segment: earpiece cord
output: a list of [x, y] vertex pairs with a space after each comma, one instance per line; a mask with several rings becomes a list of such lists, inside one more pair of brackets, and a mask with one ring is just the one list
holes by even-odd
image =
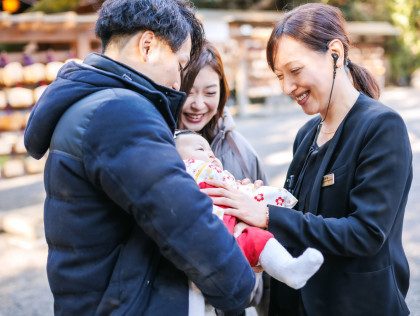
[[336, 74], [336, 70], [337, 68], [335, 63], [334, 65], [333, 80], [328, 103], [326, 113], [324, 117], [318, 125], [317, 129], [312, 146], [314, 146], [317, 140], [320, 130], [322, 126], [322, 124], [325, 120], [327, 116], [330, 105], [331, 100], [333, 91]]
[[321, 122], [321, 123], [324, 122], [327, 116], [330, 105], [331, 100], [332, 96], [333, 89], [336, 75], [336, 66], [334, 66], [333, 80], [331, 89], [330, 93], [329, 100], [327, 107], [326, 113], [324, 117]]
[[312, 145], [310, 146], [308, 154], [307, 154], [302, 168], [301, 171], [298, 176], [296, 183], [295, 182], [295, 177], [294, 175], [290, 175], [288, 179], [286, 181], [286, 186], [289, 191], [293, 194], [295, 194], [295, 191], [300, 189], [300, 185], [302, 180], [302, 174], [304, 174], [306, 169], [309, 157], [315, 149], [316, 147], [316, 143], [322, 124], [325, 120], [327, 116], [332, 96], [336, 74], [336, 68], [337, 70], [336, 62], [338, 58], [338, 54], [332, 54], [332, 56], [334, 60], [334, 65], [333, 80], [328, 103], [326, 113], [324, 117], [319, 124], [318, 123], [317, 129]]

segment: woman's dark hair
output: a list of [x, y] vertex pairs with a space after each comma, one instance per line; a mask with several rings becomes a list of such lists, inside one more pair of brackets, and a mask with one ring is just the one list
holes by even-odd
[[332, 40], [337, 39], [342, 42], [344, 49], [344, 59], [346, 67], [350, 70], [354, 86], [358, 90], [375, 99], [379, 99], [380, 93], [380, 88], [375, 78], [364, 68], [350, 61], [348, 55], [350, 44], [349, 38], [345, 29], [345, 21], [341, 11], [337, 8], [329, 5], [318, 3], [310, 3], [299, 6], [284, 14], [280, 21], [276, 24], [272, 32], [267, 45], [267, 61], [270, 68], [274, 71], [278, 42], [282, 36], [287, 35], [299, 41], [312, 50], [325, 53], [329, 49], [328, 45]]
[[[180, 90], [188, 94], [191, 90], [194, 84], [194, 82], [201, 69], [207, 66], [211, 67], [218, 75], [220, 79], [219, 83], [220, 85], [220, 98], [216, 114], [212, 118], [200, 132], [205, 139], [211, 143], [218, 131], [218, 121], [223, 115], [225, 105], [229, 96], [229, 87], [227, 83], [222, 61], [220, 54], [214, 45], [210, 41], [205, 41], [200, 56], [192, 63], [189, 66], [184, 74]], [[178, 119], [178, 124], [181, 122]]]
[[169, 45], [173, 52], [177, 52], [190, 34], [192, 43], [191, 56], [192, 61], [200, 53], [204, 38], [204, 32], [202, 24], [195, 16], [191, 2], [187, 0], [107, 0], [103, 4], [99, 12], [99, 16], [95, 26], [96, 35], [102, 40], [103, 52], [111, 41], [133, 35], [141, 31], [152, 31]]

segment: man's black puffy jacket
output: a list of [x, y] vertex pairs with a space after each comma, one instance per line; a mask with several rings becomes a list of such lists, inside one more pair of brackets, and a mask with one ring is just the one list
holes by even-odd
[[36, 158], [42, 157], [49, 148], [49, 154], [45, 170], [45, 187], [47, 194], [45, 205], [45, 231], [49, 249], [47, 271], [55, 302], [56, 315], [188, 315], [188, 292], [187, 277], [197, 285], [211, 304], [234, 315], [243, 309], [255, 282], [254, 274], [235, 241], [218, 218], [212, 214], [212, 200], [200, 192], [193, 179], [186, 173], [184, 164], [174, 146], [173, 135], [175, 120], [185, 99], [185, 94], [158, 85], [132, 69], [102, 55], [91, 53], [82, 64], [71, 62], [61, 69], [56, 80], [48, 87], [32, 112], [25, 134], [25, 144], [29, 153]]

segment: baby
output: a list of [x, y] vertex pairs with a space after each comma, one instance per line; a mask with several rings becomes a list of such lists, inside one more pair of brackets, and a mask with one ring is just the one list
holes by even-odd
[[[283, 246], [268, 231], [255, 227], [247, 227], [236, 239], [252, 267], [260, 265], [271, 276], [295, 289], [303, 287], [308, 279], [319, 269], [323, 261], [323, 255], [317, 250], [309, 247], [299, 258], [293, 258]], [[208, 142], [200, 135], [191, 131], [177, 131], [175, 138], [176, 147], [186, 165], [187, 172], [194, 178], [201, 188], [209, 186], [204, 181], [208, 179], [221, 180], [252, 196], [259, 202], [291, 208], [297, 203], [296, 198], [285, 189], [281, 189], [269, 186], [262, 186], [256, 189], [253, 184], [240, 185], [228, 171], [224, 170], [222, 164], [214, 155]], [[230, 232], [233, 233], [233, 229], [238, 221], [235, 217], [223, 214], [223, 208], [214, 205], [214, 213], [222, 219]]]
[[[319, 251], [313, 248], [306, 249], [302, 255], [296, 258], [292, 257], [289, 253], [274, 237], [270, 232], [256, 227], [246, 227], [236, 239], [244, 254], [252, 267], [261, 266], [269, 275], [295, 289], [301, 289], [310, 277], [317, 271], [323, 262], [323, 256]], [[244, 185], [238, 183], [230, 172], [223, 170], [223, 165], [214, 155], [208, 142], [200, 135], [192, 131], [184, 130], [175, 132], [175, 145], [185, 163], [187, 172], [191, 175], [201, 188], [212, 187], [203, 181], [207, 179], [220, 180], [252, 196], [259, 202], [291, 208], [297, 203], [297, 199], [287, 190], [269, 186], [254, 187], [252, 183]], [[233, 234], [234, 227], [238, 222], [237, 218], [224, 214], [222, 207], [214, 205], [213, 212], [223, 221], [229, 232]], [[190, 296], [190, 311], [200, 309], [197, 296], [198, 289], [191, 283]]]

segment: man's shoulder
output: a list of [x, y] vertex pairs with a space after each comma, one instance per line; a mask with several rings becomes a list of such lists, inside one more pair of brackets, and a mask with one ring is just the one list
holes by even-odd
[[135, 91], [129, 89], [123, 88], [106, 88], [96, 92], [84, 97], [79, 103], [84, 107], [97, 108], [99, 107], [112, 106], [108, 109], [112, 109], [117, 112], [129, 107], [134, 108], [138, 111], [142, 111], [148, 108], [155, 108], [153, 102], [145, 96]]
[[117, 100], [120, 99], [132, 100], [137, 101], [144, 100], [145, 102], [152, 103], [147, 97], [137, 91], [135, 91], [130, 89], [117, 87], [109, 87], [111, 88], [106, 88], [100, 91], [102, 93]]

